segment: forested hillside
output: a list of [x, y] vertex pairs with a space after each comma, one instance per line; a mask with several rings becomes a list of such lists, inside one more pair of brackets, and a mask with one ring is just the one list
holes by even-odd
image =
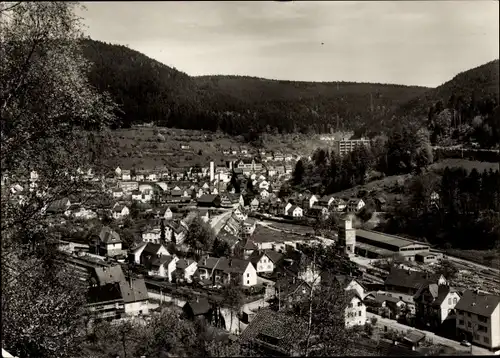
[[468, 142], [476, 142], [482, 147], [493, 147], [500, 143], [500, 120], [499, 105], [500, 101], [499, 76], [499, 59], [459, 74], [451, 80], [436, 88], [432, 89], [402, 105], [396, 112], [396, 116], [403, 115], [427, 118], [429, 128], [432, 134], [431, 139], [434, 144], [447, 145]]
[[102, 91], [108, 91], [124, 112], [119, 114], [120, 122], [117, 126], [126, 127], [134, 123], [154, 122], [168, 126], [189, 129], [222, 130], [230, 134], [238, 134], [263, 131], [287, 133], [292, 132], [324, 132], [337, 129], [376, 129], [388, 119], [397, 106], [425, 92], [428, 88], [378, 84], [346, 83], [323, 83], [280, 81], [236, 76], [213, 76], [191, 77], [124, 46], [108, 44], [87, 39], [83, 43], [84, 54], [93, 64], [90, 76], [91, 83]]

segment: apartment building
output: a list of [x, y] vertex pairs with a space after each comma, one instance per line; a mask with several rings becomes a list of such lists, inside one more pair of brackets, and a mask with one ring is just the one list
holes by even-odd
[[500, 296], [496, 296], [491, 294], [486, 294], [476, 291], [466, 290], [461, 298], [455, 307], [457, 316], [456, 323], [457, 335], [459, 339], [466, 339], [475, 345], [481, 346], [492, 350], [496, 350], [500, 349]]
[[363, 145], [364, 146], [369, 146], [370, 144], [370, 140], [361, 138], [362, 139], [354, 139], [352, 140], [348, 139], [344, 139], [336, 141], [335, 140], [334, 148], [339, 155], [343, 156], [351, 152], [356, 148]]

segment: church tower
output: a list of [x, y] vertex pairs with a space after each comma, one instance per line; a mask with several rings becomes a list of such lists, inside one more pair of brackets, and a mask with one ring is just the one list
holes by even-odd
[[344, 248], [345, 252], [349, 257], [353, 256], [355, 251], [356, 237], [355, 229], [352, 226], [352, 216], [348, 216], [343, 219], [339, 228], [338, 237], [339, 245]]

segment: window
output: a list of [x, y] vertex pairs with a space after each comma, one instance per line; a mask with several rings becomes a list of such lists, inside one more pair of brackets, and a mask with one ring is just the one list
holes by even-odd
[[489, 343], [489, 338], [487, 337], [483, 337], [483, 339], [484, 343], [490, 344]]
[[453, 304], [456, 304], [457, 302], [457, 298], [455, 298], [457, 297], [453, 298]]
[[349, 306], [349, 308], [352, 308], [353, 307], [353, 303], [350, 303]]
[[471, 326], [471, 322], [466, 322], [468, 323], [468, 327], [471, 328], [472, 324]]
[[467, 312], [467, 316], [470, 317], [471, 317], [471, 313], [469, 312]]
[[488, 318], [484, 316], [478, 316], [478, 321], [485, 323], [487, 322]]
[[474, 340], [479, 340], [480, 338], [478, 334], [476, 332], [474, 335]]
[[450, 298], [448, 298], [448, 305], [451, 305], [452, 303], [452, 299]]
[[362, 311], [359, 311], [358, 314], [360, 317], [362, 315]]
[[249, 275], [251, 274], [247, 273], [247, 278], [251, 276]]
[[249, 280], [247, 280], [247, 285], [249, 285]]
[[462, 326], [464, 325], [464, 320], [459, 320], [459, 325], [463, 325]]
[[362, 302], [358, 302], [357, 306], [358, 304], [358, 307], [360, 307], [362, 306]]
[[478, 325], [478, 330], [479, 332], [483, 332], [487, 333], [488, 332], [488, 328], [487, 327], [482, 325]]

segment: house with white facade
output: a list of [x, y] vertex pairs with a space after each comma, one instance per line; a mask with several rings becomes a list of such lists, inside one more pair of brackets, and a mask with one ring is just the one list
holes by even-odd
[[348, 305], [345, 310], [345, 323], [346, 327], [361, 326], [366, 323], [366, 306], [363, 301], [361, 297], [358, 295], [356, 291], [352, 290], [353, 291], [348, 291], [350, 298]]
[[351, 198], [347, 203], [347, 211], [350, 212], [358, 212], [366, 205], [364, 201], [362, 199], [358, 198]]
[[455, 307], [456, 313], [456, 326], [458, 338], [467, 340], [475, 345], [481, 346], [493, 351], [498, 351], [500, 348], [500, 296], [489, 294], [481, 293], [477, 291], [466, 290]]
[[129, 170], [122, 170], [121, 175], [121, 180], [124, 181], [130, 181], [131, 179], [131, 171]]
[[257, 273], [271, 273], [275, 271], [276, 265], [283, 259], [284, 255], [273, 250], [256, 250], [250, 255], [249, 259], [252, 263], [256, 269]]
[[434, 283], [429, 283], [420, 288], [414, 297], [416, 312], [416, 316], [422, 325], [432, 329], [437, 329], [447, 320], [452, 320], [454, 327], [456, 318], [455, 311], [455, 307], [460, 299], [460, 293], [455, 289], [447, 285], [438, 285]]
[[172, 276], [176, 269], [176, 264], [180, 258], [174, 255], [166, 255], [158, 254], [158, 256], [151, 258], [148, 264], [147, 263], [148, 269], [148, 274], [154, 276], [158, 276], [162, 277], [167, 278], [169, 282], [172, 282]]
[[198, 269], [197, 269], [200, 279], [209, 279], [216, 283], [220, 282], [225, 284], [233, 282], [232, 283], [248, 287], [255, 286], [257, 283], [257, 271], [250, 261], [233, 258], [222, 257], [220, 258], [205, 256], [198, 263]]
[[187, 258], [179, 259], [176, 263], [176, 273], [175, 278], [181, 280], [181, 281], [192, 282], [192, 278], [195, 273], [196, 273], [197, 269], [197, 262], [191, 259]]
[[123, 219], [130, 214], [130, 211], [127, 206], [122, 204], [118, 204], [113, 207], [112, 212], [113, 217], [115, 220], [119, 220]]
[[130, 251], [129, 260], [137, 264], [144, 264], [148, 260], [154, 257], [163, 256], [170, 256], [170, 254], [165, 246], [160, 244], [146, 243], [142, 243]]

